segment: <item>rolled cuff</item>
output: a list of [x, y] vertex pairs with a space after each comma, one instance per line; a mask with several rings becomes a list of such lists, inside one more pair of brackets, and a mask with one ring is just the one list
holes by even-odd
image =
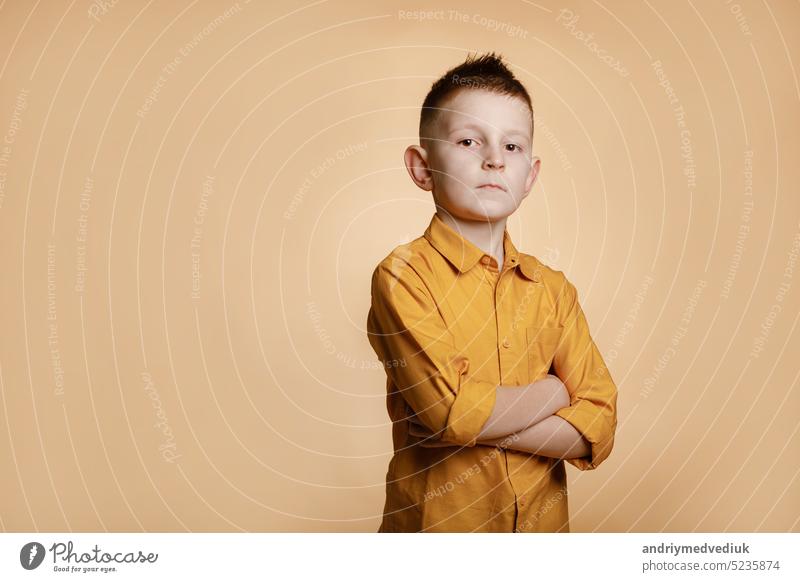
[[479, 434], [491, 415], [496, 402], [496, 390], [497, 386], [490, 382], [475, 380], [462, 379], [457, 394], [450, 409], [446, 426], [442, 434], [442, 440], [469, 447], [475, 446]]
[[585, 401], [578, 401], [571, 406], [560, 409], [554, 414], [572, 424], [592, 446], [590, 456], [577, 458], [565, 459], [571, 464], [582, 471], [595, 469], [608, 457], [613, 447], [615, 427], [609, 425], [608, 421], [598, 412], [597, 408], [593, 403]]

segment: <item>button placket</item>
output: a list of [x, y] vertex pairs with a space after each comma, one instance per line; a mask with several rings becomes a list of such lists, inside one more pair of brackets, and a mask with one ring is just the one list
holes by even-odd
[[502, 381], [513, 384], [520, 384], [523, 380], [519, 371], [520, 361], [520, 349], [524, 349], [525, 342], [523, 337], [521, 342], [518, 331], [513, 324], [513, 314], [509, 312], [508, 304], [510, 288], [513, 283], [513, 271], [508, 269], [498, 273], [498, 280], [495, 297], [498, 338], [498, 348]]

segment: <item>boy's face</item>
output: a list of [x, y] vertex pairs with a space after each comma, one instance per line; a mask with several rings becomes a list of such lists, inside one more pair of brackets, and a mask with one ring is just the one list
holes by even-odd
[[540, 161], [531, 155], [532, 139], [531, 113], [524, 99], [482, 90], [460, 90], [446, 100], [432, 123], [421, 146], [410, 146], [406, 152], [406, 164], [415, 182], [424, 190], [433, 190], [434, 202], [456, 218], [478, 221], [495, 221], [508, 217], [517, 209], [532, 187], [539, 169]]

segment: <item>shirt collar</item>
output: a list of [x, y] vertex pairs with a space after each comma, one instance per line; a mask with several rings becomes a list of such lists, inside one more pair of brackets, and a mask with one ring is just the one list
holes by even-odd
[[[473, 268], [486, 253], [454, 230], [440, 218], [438, 214], [434, 213], [429, 225], [423, 235], [437, 251], [463, 274]], [[538, 282], [540, 278], [537, 260], [532, 256], [519, 253], [512, 241], [507, 229], [504, 232], [504, 253], [506, 258], [514, 267], [519, 266], [522, 274], [532, 281]]]

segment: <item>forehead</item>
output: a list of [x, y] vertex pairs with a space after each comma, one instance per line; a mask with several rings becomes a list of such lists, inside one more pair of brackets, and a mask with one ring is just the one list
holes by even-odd
[[461, 90], [448, 97], [440, 106], [438, 121], [440, 129], [448, 133], [466, 126], [477, 126], [506, 133], [514, 131], [522, 131], [529, 135], [531, 128], [531, 113], [526, 101], [519, 97], [482, 90]]

